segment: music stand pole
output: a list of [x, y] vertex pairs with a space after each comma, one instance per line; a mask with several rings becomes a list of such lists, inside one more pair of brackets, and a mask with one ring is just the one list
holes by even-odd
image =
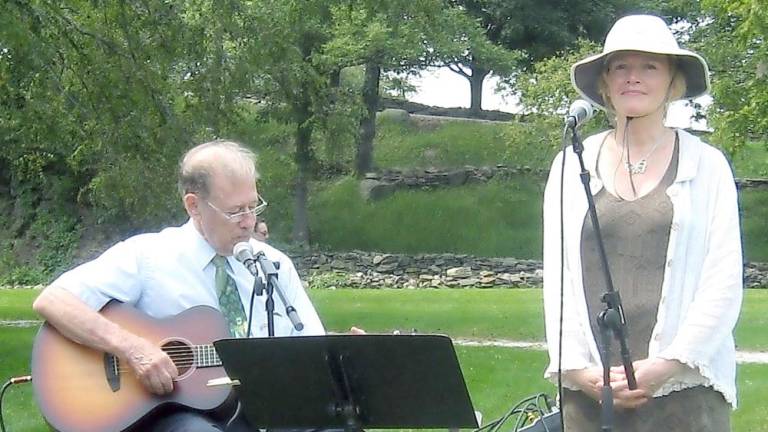
[[598, 247], [598, 251], [606, 286], [606, 292], [600, 297], [605, 306], [604, 310], [599, 313], [597, 320], [601, 335], [601, 356], [603, 371], [603, 386], [601, 394], [601, 432], [607, 432], [613, 430], [613, 396], [610, 384], [610, 353], [611, 333], [619, 341], [622, 361], [628, 383], [629, 389], [633, 390], [637, 388], [635, 376], [627, 341], [627, 325], [619, 293], [614, 288], [610, 272], [593, 196], [589, 182], [591, 176], [585, 166], [582, 153], [584, 149], [575, 126], [568, 125], [572, 135], [572, 147], [578, 158], [580, 166], [580, 177], [587, 198], [589, 215], [593, 226]]

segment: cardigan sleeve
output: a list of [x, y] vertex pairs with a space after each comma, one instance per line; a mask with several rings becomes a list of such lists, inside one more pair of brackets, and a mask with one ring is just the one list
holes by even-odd
[[[560, 216], [561, 198], [560, 190], [561, 166], [564, 155], [562, 151], [555, 159], [551, 168], [544, 194], [543, 249], [543, 290], [546, 336], [549, 358], [549, 364], [545, 372], [545, 378], [553, 381], [557, 381], [560, 331], [562, 331], [562, 371], [588, 368], [592, 365], [588, 342], [586, 341], [583, 327], [584, 323], [577, 306], [577, 289], [580, 285], [573, 279], [580, 276], [580, 272], [570, 272], [567, 265], [561, 265], [561, 237], [562, 229]], [[560, 323], [561, 307], [561, 292], [563, 301], [563, 311], [562, 330]], [[566, 218], [569, 209], [566, 203]], [[561, 285], [561, 270], [564, 283]], [[570, 387], [568, 382], [563, 384]]]
[[705, 155], [707, 162], [703, 168], [712, 186], [699, 192], [695, 199], [708, 199], [706, 215], [694, 215], [694, 217], [707, 217], [704, 243], [704, 257], [694, 294], [676, 335], [669, 345], [659, 353], [659, 357], [678, 360], [697, 369], [706, 378], [713, 379], [713, 361], [723, 344], [732, 344], [732, 333], [739, 315], [743, 293], [743, 267], [737, 193], [732, 173], [725, 157], [717, 149], [709, 148]]

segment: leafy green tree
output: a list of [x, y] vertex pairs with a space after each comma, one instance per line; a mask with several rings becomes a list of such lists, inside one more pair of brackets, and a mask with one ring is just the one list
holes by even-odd
[[471, 92], [470, 110], [481, 111], [483, 81], [492, 72], [501, 76], [511, 76], [530, 67], [534, 63], [572, 46], [578, 38], [597, 40], [603, 37], [617, 10], [611, 1], [579, 1], [549, 0], [544, 2], [533, 0], [508, 1], [504, 0], [449, 0], [480, 23], [484, 37], [494, 45], [495, 49], [477, 49], [478, 45], [473, 40], [471, 49], [449, 63], [450, 69], [469, 80]]
[[444, 0], [396, 0], [384, 2], [372, 0], [349, 0], [334, 8], [334, 38], [327, 46], [328, 51], [348, 65], [362, 64], [365, 68], [362, 93], [363, 114], [361, 118], [355, 170], [360, 175], [373, 169], [373, 143], [375, 135], [375, 116], [380, 98], [379, 89], [383, 72], [408, 73], [444, 62], [446, 58], [454, 58], [469, 48], [466, 34], [473, 31], [480, 34], [475, 24], [455, 8], [447, 8]]
[[[530, 0], [449, 0], [450, 3], [464, 10], [467, 15], [478, 21], [483, 32], [481, 38], [469, 37], [471, 48], [460, 56], [447, 63], [449, 68], [469, 81], [471, 93], [470, 110], [481, 111], [483, 82], [489, 74], [493, 73], [505, 80], [505, 85], [513, 88], [517, 74], [528, 70], [537, 62], [564, 50], [574, 48], [577, 40], [582, 39], [601, 42], [611, 25], [618, 17], [633, 13], [652, 13], [660, 15], [673, 23], [688, 15], [690, 10], [695, 8], [697, 1], [671, 0], [597, 0], [548, 0], [544, 1]], [[490, 42], [491, 49], [486, 45], [477, 43], [481, 39]]]
[[[509, 141], [515, 143], [517, 149], [526, 150], [525, 145], [532, 146], [528, 153], [540, 155], [543, 159], [542, 165], [546, 165], [562, 144], [563, 116], [571, 102], [579, 97], [570, 80], [570, 68], [572, 64], [600, 50], [597, 44], [585, 39], [580, 39], [574, 48], [558, 53], [553, 56], [535, 63], [528, 71], [522, 73], [516, 78], [514, 94], [520, 101], [525, 113], [523, 121], [511, 123], [508, 129]], [[604, 114], [598, 114], [598, 119], [589, 122], [582, 133], [585, 137], [591, 132], [608, 126], [608, 121]]]
[[243, 6], [242, 16], [242, 54], [246, 64], [251, 65], [250, 80], [258, 84], [262, 99], [280, 114], [281, 119], [294, 125], [294, 130], [296, 176], [293, 184], [294, 202], [292, 240], [301, 246], [308, 247], [310, 240], [307, 205], [309, 194], [308, 183], [312, 178], [317, 159], [312, 138], [317, 129], [328, 124], [324, 122], [337, 106], [334, 99], [336, 86], [341, 68], [339, 61], [326, 53], [325, 47], [332, 37], [335, 1], [313, 0], [258, 0]]
[[169, 158], [175, 159], [179, 144], [189, 143], [188, 122], [172, 108], [179, 96], [174, 60], [181, 50], [177, 42], [181, 37], [181, 19], [174, 8], [161, 1], [97, 5], [86, 1], [65, 3], [11, 1], [2, 16], [0, 39], [3, 45], [2, 78], [0, 82], [0, 102], [6, 109], [0, 123], [0, 139], [5, 150], [0, 158], [8, 168], [9, 181], [33, 185], [32, 178], [38, 179], [38, 197], [43, 197], [51, 182], [61, 181], [68, 186], [53, 198], [70, 203], [79, 202], [102, 210], [102, 217], [119, 214], [129, 221], [140, 224], [163, 217], [168, 208], [163, 202], [143, 202], [135, 196], [125, 200], [113, 200], [114, 194], [106, 188], [118, 179], [135, 178], [143, 171], [147, 184], [143, 185], [144, 193], [172, 191], [172, 184], [150, 175], [168, 166]]
[[[0, 189], [4, 198], [13, 202], [13, 212], [1, 215], [15, 222], [10, 235], [22, 241], [13, 243], [21, 249], [38, 248], [41, 257], [56, 254], [48, 248], [61, 246], [62, 239], [78, 240], [59, 231], [72, 232], [72, 220], [92, 230], [112, 224], [118, 228], [111, 233], [116, 237], [134, 230], [157, 227], [183, 217], [175, 190], [174, 172], [180, 154], [192, 143], [217, 135], [235, 120], [238, 111], [232, 108], [243, 85], [242, 63], [234, 62], [236, 47], [226, 19], [240, 2], [216, 2], [214, 12], [212, 2], [169, 2], [158, 0], [135, 2], [103, 2], [79, 1], [57, 2], [12, 0], [5, 3], [0, 19], [0, 120]], [[46, 272], [57, 270], [46, 265]]]
[[768, 36], [768, 9], [764, 1], [754, 0], [733, 0], [721, 1], [703, 0], [703, 6], [710, 19], [698, 28], [694, 36], [712, 71], [712, 93], [714, 101], [708, 112], [708, 121], [714, 132], [712, 140], [733, 153], [749, 142], [768, 142], [768, 50], [765, 41]]
[[529, 113], [555, 116], [562, 115], [573, 100], [579, 97], [570, 80], [570, 69], [572, 64], [588, 56], [600, 51], [601, 47], [595, 43], [581, 38], [576, 47], [535, 63], [529, 71], [520, 74], [517, 79], [514, 95], [518, 97], [525, 111]]

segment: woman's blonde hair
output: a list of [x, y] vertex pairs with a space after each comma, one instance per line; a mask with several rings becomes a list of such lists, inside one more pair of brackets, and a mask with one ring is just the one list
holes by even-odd
[[[685, 76], [678, 66], [678, 59], [674, 56], [664, 55], [668, 62], [670, 73], [672, 77], [666, 96], [665, 105], [683, 98], [687, 89], [687, 84]], [[615, 114], [615, 109], [610, 98], [610, 94], [607, 83], [607, 77], [610, 63], [617, 53], [613, 53], [605, 57], [604, 65], [597, 84], [599, 93], [605, 103], [605, 108], [611, 115]]]

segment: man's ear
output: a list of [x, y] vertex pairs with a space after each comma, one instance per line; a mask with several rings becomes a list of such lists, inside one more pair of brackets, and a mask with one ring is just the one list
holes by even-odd
[[184, 195], [183, 200], [184, 206], [189, 216], [193, 218], [196, 218], [200, 216], [199, 207], [201, 201], [197, 195], [192, 193], [188, 193]]

